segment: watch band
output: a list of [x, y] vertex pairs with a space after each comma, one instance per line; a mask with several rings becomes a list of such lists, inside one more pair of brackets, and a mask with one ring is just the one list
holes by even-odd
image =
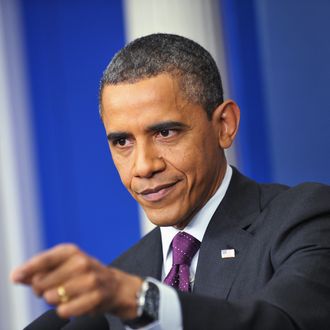
[[124, 322], [133, 329], [137, 329], [147, 325], [157, 320], [158, 320], [159, 306], [159, 300], [160, 298], [159, 289], [157, 285], [146, 278], [143, 282], [139, 291], [137, 294], [137, 313], [138, 317], [131, 321]]

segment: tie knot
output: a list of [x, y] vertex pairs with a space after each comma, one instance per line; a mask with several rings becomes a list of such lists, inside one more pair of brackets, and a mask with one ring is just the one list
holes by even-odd
[[194, 256], [200, 247], [201, 242], [191, 235], [187, 233], [183, 232], [180, 232], [174, 236], [172, 243], [173, 255], [173, 264], [177, 265], [181, 265], [184, 264], [190, 266], [192, 260]]

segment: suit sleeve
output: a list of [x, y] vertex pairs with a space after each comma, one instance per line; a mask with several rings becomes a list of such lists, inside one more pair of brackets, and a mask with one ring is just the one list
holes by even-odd
[[273, 270], [273, 274], [267, 284], [252, 296], [240, 300], [229, 301], [192, 294], [178, 293], [181, 305], [184, 329], [261, 330], [290, 330], [294, 329], [311, 330], [325, 330], [330, 329], [330, 191], [329, 187], [318, 185], [307, 186], [303, 186], [289, 191], [275, 201], [268, 211], [272, 219], [280, 218], [279, 224], [270, 239], [269, 246], [269, 262]]

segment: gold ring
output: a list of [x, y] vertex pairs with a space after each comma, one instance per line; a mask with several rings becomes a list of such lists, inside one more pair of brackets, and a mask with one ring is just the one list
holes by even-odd
[[69, 301], [69, 297], [64, 287], [63, 286], [59, 286], [57, 289], [57, 293], [59, 297], [61, 303], [65, 303]]

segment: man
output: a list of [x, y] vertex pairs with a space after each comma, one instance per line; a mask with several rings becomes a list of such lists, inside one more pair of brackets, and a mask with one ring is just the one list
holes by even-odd
[[193, 41], [175, 35], [155, 34], [135, 40], [116, 55], [103, 74], [100, 90], [100, 112], [105, 128], [112, 157], [124, 185], [143, 208], [149, 219], [158, 227], [108, 267], [88, 256], [74, 245], [60, 245], [30, 260], [12, 274], [13, 281], [31, 285], [36, 294], [55, 306], [58, 314], [64, 319], [89, 314], [105, 313], [111, 329], [135, 328], [192, 329], [330, 329], [330, 187], [318, 184], [305, 184], [292, 188], [279, 185], [258, 185], [227, 165], [224, 150], [230, 147], [235, 137], [239, 122], [239, 108], [231, 99], [224, 102], [220, 76], [214, 61], [207, 51]]

